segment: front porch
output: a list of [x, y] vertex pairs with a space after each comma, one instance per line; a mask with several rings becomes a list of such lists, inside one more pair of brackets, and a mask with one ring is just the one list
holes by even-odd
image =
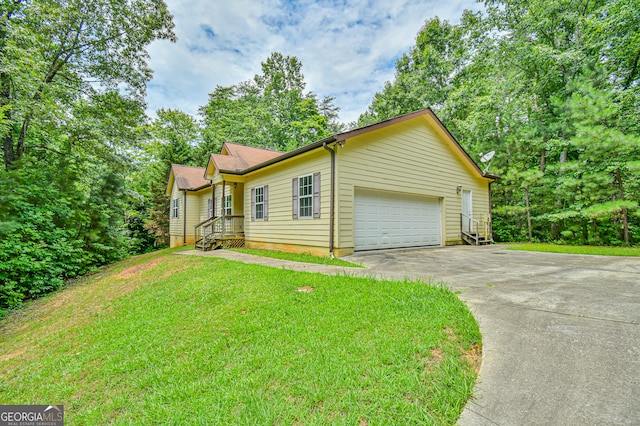
[[210, 218], [198, 224], [194, 227], [195, 243], [195, 249], [204, 251], [213, 250], [220, 248], [239, 248], [244, 247], [244, 215], [223, 215]]

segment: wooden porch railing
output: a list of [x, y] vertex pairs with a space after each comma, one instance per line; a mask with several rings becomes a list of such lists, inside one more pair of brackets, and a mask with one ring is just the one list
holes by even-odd
[[461, 212], [460, 219], [461, 231], [464, 240], [475, 245], [488, 244], [493, 242], [491, 229], [491, 225], [489, 221], [480, 221], [462, 213]]
[[244, 232], [244, 215], [224, 215], [222, 216], [212, 217], [205, 220], [194, 226], [194, 236], [196, 249], [200, 245], [204, 250], [207, 244], [213, 243], [214, 240], [223, 240], [227, 237], [232, 237], [243, 236]]

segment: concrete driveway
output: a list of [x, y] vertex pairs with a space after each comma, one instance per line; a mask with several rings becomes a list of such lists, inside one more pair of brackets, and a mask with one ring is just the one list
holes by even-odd
[[497, 246], [474, 247], [459, 246], [455, 247], [364, 253], [346, 258], [369, 266], [369, 272], [382, 277], [407, 277], [447, 281], [451, 289], [461, 291], [460, 297], [465, 300], [478, 320], [483, 336], [483, 361], [474, 399], [467, 404], [459, 423], [463, 425], [640, 425], [640, 258], [609, 257], [509, 251]]

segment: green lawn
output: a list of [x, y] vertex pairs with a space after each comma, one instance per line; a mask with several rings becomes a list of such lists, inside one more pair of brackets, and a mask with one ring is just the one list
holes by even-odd
[[290, 253], [270, 250], [263, 250], [242, 248], [240, 249], [233, 249], [233, 251], [254, 255], [287, 260], [299, 262], [319, 264], [335, 266], [354, 267], [361, 269], [362, 265], [345, 261], [338, 258], [320, 257], [309, 254]]
[[580, 246], [564, 245], [535, 243], [504, 243], [508, 245], [510, 250], [519, 250], [532, 251], [577, 254], [579, 254], [613, 256], [640, 256], [640, 248], [636, 247], [618, 247], [596, 246]]
[[126, 260], [9, 315], [0, 322], [0, 400], [4, 404], [64, 404], [66, 424], [362, 424], [454, 424], [471, 393], [476, 377], [480, 348], [479, 328], [466, 306], [448, 289], [417, 282], [396, 282], [341, 276], [325, 276], [195, 256], [174, 256], [167, 250]]

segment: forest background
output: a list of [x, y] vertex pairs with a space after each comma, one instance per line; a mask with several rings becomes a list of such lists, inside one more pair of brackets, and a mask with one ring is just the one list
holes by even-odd
[[122, 258], [167, 246], [169, 201], [164, 192], [171, 163], [201, 166], [227, 141], [288, 151], [330, 135], [430, 106], [472, 157], [479, 161], [481, 153], [496, 150], [490, 172], [502, 178], [492, 186], [493, 236], [498, 241], [529, 240], [567, 244], [637, 245], [640, 241], [640, 4], [638, 0], [582, 0], [484, 1], [485, 12], [464, 12], [458, 25], [430, 17], [416, 36], [415, 45], [396, 62], [396, 75], [372, 100], [357, 122], [342, 123], [334, 99], [307, 91], [300, 60], [274, 51], [253, 78], [227, 87], [217, 86], [196, 118], [178, 110], [160, 109], [152, 119], [145, 115], [145, 88], [151, 77], [146, 48], [156, 39], [175, 40], [172, 17], [163, 0], [6, 0], [0, 6], [0, 135], [2, 142], [0, 181], [0, 312], [61, 287], [66, 280]]

